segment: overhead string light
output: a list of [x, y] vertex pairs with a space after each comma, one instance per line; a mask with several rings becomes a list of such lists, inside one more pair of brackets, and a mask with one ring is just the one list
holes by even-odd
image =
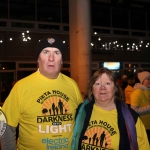
[[25, 42], [32, 39], [31, 38], [29, 35], [29, 30], [27, 30], [27, 31], [22, 33], [23, 42], [24, 40]]
[[[102, 42], [102, 39], [99, 35], [97, 41], [95, 41], [91, 42], [91, 48], [97, 50], [95, 49], [99, 50], [97, 49], [104, 50], [120, 50], [124, 51], [122, 50], [133, 51], [141, 51], [141, 49], [144, 45], [144, 42], [142, 41], [141, 40], [138, 44], [134, 42], [131, 44], [130, 45], [127, 41], [126, 46], [118, 41], [117, 40], [112, 42]], [[149, 43], [147, 42], [145, 45], [146, 49], [147, 48], [149, 47]], [[97, 36], [98, 33], [97, 32], [93, 32], [95, 33], [93, 34]]]

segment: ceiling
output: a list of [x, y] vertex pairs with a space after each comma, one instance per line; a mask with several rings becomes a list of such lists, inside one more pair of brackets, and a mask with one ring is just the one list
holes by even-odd
[[150, 4], [150, 0], [133, 0], [136, 1], [147, 2], [149, 2]]

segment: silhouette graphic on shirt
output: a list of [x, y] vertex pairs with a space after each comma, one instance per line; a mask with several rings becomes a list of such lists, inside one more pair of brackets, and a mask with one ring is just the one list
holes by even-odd
[[62, 102], [61, 101], [60, 99], [58, 103], [58, 107], [60, 110], [60, 114], [63, 114], [63, 106], [64, 106]]
[[100, 147], [104, 146], [103, 145], [104, 140], [106, 139], [105, 136], [106, 136], [104, 130], [103, 132], [100, 136]]
[[67, 114], [68, 111], [64, 106], [63, 102], [60, 100], [59, 99], [58, 106], [54, 103], [53, 102], [51, 108], [47, 109], [48, 108], [43, 108], [42, 113], [46, 115], [46, 114], [48, 111], [50, 115], [57, 115], [61, 114], [59, 115]]
[[55, 116], [55, 104], [53, 102], [52, 107], [53, 113]]
[[98, 146], [102, 148], [107, 148], [108, 143], [107, 143], [106, 139], [106, 135], [104, 131], [98, 136], [96, 132], [92, 137], [84, 136], [83, 138], [83, 142], [85, 142], [85, 140], [88, 140], [88, 143], [87, 144], [95, 146], [99, 147]]

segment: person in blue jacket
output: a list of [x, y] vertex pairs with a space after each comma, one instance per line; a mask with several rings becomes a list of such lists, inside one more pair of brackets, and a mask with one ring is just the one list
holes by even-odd
[[79, 107], [77, 111], [76, 118], [76, 123], [74, 129], [74, 133], [73, 137], [71, 150], [129, 150], [149, 150], [150, 148], [148, 141], [147, 136], [144, 125], [136, 112], [127, 106], [127, 105], [124, 101], [124, 95], [122, 90], [118, 84], [117, 79], [114, 73], [110, 70], [106, 68], [101, 68], [94, 73], [89, 83], [87, 90], [87, 94], [86, 99]]

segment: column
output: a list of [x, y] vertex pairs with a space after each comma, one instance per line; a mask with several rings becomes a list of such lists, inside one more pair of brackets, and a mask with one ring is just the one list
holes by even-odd
[[73, 78], [77, 83], [80, 89], [82, 96], [84, 97], [87, 88], [87, 84], [88, 84], [91, 77], [91, 44], [90, 46], [91, 40], [91, 15], [90, 0], [69, 0], [69, 16], [70, 42], [70, 55], [71, 69], [70, 67], [71, 74], [71, 78]]

